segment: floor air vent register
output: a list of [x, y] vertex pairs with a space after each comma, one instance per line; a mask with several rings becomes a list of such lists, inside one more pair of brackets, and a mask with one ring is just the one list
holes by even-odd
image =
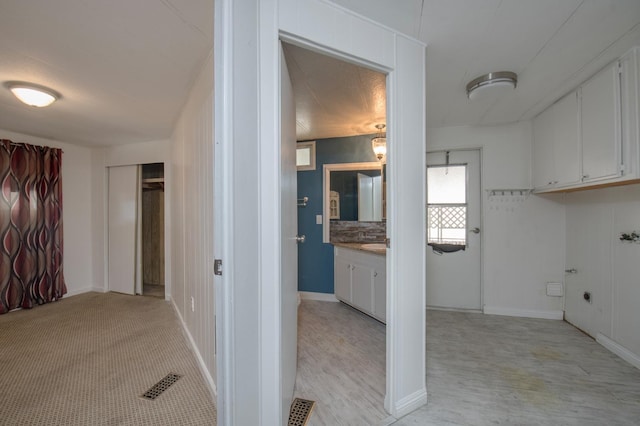
[[142, 398], [150, 400], [155, 400], [159, 396], [173, 384], [182, 377], [181, 375], [170, 373], [154, 385], [141, 396]]
[[315, 401], [307, 400], [299, 398], [295, 398], [291, 406], [288, 424], [288, 426], [303, 426], [307, 425], [309, 419], [315, 405]]

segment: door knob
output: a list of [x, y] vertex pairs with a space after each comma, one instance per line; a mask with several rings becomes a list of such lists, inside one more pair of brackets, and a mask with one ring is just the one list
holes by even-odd
[[476, 227], [471, 229], [468, 231], [476, 234], [479, 234], [480, 232], [480, 228]]
[[304, 243], [306, 238], [305, 234], [300, 236], [296, 236], [295, 238], [297, 243], [300, 244]]

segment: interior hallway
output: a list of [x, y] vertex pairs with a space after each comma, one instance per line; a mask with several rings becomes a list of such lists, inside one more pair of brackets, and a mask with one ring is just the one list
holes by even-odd
[[[130, 296], [113, 293], [85, 293], [26, 310], [0, 315], [0, 424], [24, 425], [216, 425], [216, 408], [172, 307], [162, 299], [154, 297]], [[169, 373], [175, 373], [183, 376], [154, 400], [141, 399], [141, 395]]]
[[395, 422], [383, 414], [385, 340], [384, 325], [342, 304], [303, 300], [299, 313], [299, 351], [296, 396], [318, 401], [310, 420], [312, 425], [367, 425], [378, 424], [413, 425], [638, 425], [640, 420], [640, 371], [624, 361], [569, 324], [561, 321], [546, 320], [429, 310], [427, 314], [427, 363], [428, 405]]

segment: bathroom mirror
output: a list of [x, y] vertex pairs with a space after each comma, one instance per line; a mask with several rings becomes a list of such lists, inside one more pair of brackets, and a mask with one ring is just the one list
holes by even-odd
[[380, 162], [363, 162], [357, 163], [325, 164], [323, 170], [323, 242], [330, 242], [330, 220], [353, 221], [380, 221], [385, 218], [384, 209], [384, 171]]

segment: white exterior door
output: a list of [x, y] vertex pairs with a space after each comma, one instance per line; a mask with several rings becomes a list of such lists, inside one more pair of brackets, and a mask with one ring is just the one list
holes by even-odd
[[282, 47], [280, 47], [281, 93], [281, 334], [282, 413], [286, 424], [286, 419], [293, 397], [297, 366], [297, 329], [298, 251], [296, 238], [297, 230], [297, 187], [295, 106], [293, 98], [293, 91]]
[[138, 165], [131, 166], [109, 167], [108, 172], [108, 280], [109, 291], [135, 295], [137, 271], [137, 249], [136, 242], [138, 232], [137, 228], [138, 210]]
[[427, 201], [428, 205], [427, 224], [428, 243], [427, 258], [426, 303], [428, 307], [459, 309], [480, 310], [482, 306], [481, 287], [481, 247], [480, 154], [478, 150], [427, 153]]

